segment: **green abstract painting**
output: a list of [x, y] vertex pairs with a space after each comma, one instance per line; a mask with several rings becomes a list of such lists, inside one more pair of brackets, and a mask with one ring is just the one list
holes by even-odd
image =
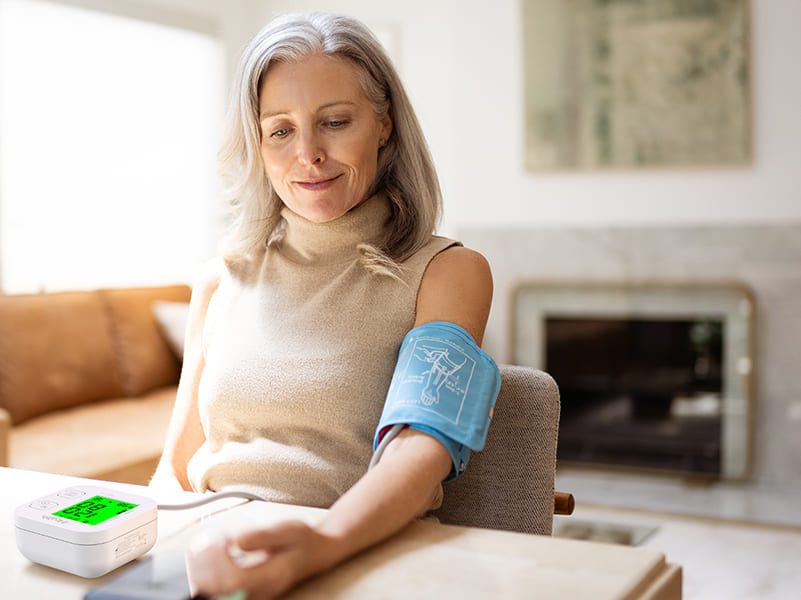
[[748, 0], [523, 0], [523, 37], [525, 81], [526, 168], [535, 171], [611, 168], [724, 166], [749, 164], [751, 157], [751, 139]]

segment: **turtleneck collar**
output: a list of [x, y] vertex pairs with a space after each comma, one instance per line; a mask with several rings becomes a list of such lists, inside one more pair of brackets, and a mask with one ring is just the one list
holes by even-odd
[[361, 203], [337, 219], [324, 223], [315, 223], [297, 214], [285, 206], [281, 211], [286, 227], [284, 236], [278, 244], [279, 251], [292, 261], [305, 264], [333, 264], [349, 262], [358, 257], [357, 246], [362, 243], [377, 244], [381, 242], [391, 214], [390, 201], [382, 194], [376, 194]]

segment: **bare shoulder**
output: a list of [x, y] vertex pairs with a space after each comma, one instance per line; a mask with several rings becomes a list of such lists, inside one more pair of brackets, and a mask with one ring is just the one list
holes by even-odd
[[452, 322], [466, 329], [473, 337], [477, 343], [481, 344], [492, 300], [493, 286], [491, 270], [487, 260], [479, 252], [463, 247], [452, 247], [437, 254], [430, 262], [425, 272], [418, 292], [416, 325], [439, 320]]

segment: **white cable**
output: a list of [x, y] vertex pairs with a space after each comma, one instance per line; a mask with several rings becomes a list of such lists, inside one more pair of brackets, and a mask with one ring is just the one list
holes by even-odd
[[[157, 508], [160, 510], [183, 510], [198, 507], [221, 499], [235, 497], [251, 500], [266, 501], [265, 499], [253, 493], [244, 491], [231, 490], [209, 495], [194, 501], [178, 504], [159, 504]], [[372, 469], [379, 461], [387, 445], [402, 431], [405, 426], [404, 424], [396, 424], [385, 434], [375, 451], [368, 466], [368, 470]]]
[[217, 500], [233, 497], [242, 498], [252, 500], [266, 501], [264, 498], [252, 493], [244, 491], [232, 490], [208, 495], [195, 501], [179, 504], [160, 504], [156, 507], [160, 510], [181, 510], [193, 508], [204, 505]]

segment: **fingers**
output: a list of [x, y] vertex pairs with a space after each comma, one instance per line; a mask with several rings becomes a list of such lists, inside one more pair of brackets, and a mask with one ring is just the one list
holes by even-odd
[[263, 564], [249, 568], [240, 569], [238, 575], [239, 589], [248, 590], [249, 594], [248, 598], [254, 597], [259, 598], [271, 598], [279, 596], [288, 590], [296, 581], [296, 557], [292, 556], [291, 552], [273, 555]]
[[192, 541], [185, 555], [186, 570], [192, 593], [204, 592], [209, 593], [217, 593], [223, 591], [232, 591], [238, 589], [239, 570], [229, 552], [230, 541], [223, 539], [210, 540], [202, 537]]
[[313, 561], [315, 541], [314, 530], [302, 521], [288, 521], [239, 535], [236, 539], [198, 540], [203, 543], [191, 544], [187, 557], [187, 572], [193, 593], [201, 592], [215, 594], [228, 593], [238, 590], [247, 590], [250, 598], [272, 598], [283, 594], [299, 581], [314, 572]]
[[266, 528], [242, 534], [237, 538], [236, 543], [243, 551], [251, 553], [260, 551], [269, 553], [266, 561], [249, 568], [242, 568], [239, 572], [239, 581], [241, 588], [256, 592], [258, 598], [271, 598], [283, 594], [299, 581], [309, 575], [313, 570], [310, 560], [313, 554], [314, 533], [311, 527], [301, 521], [285, 521]]
[[211, 596], [230, 594], [247, 590], [249, 598], [272, 598], [286, 591], [292, 583], [291, 573], [287, 567], [286, 560], [280, 555], [271, 555], [267, 560], [263, 559], [247, 567], [241, 559], [240, 551], [232, 540], [220, 538], [209, 542], [202, 540], [186, 552], [186, 564], [187, 576], [192, 594], [205, 594]]

